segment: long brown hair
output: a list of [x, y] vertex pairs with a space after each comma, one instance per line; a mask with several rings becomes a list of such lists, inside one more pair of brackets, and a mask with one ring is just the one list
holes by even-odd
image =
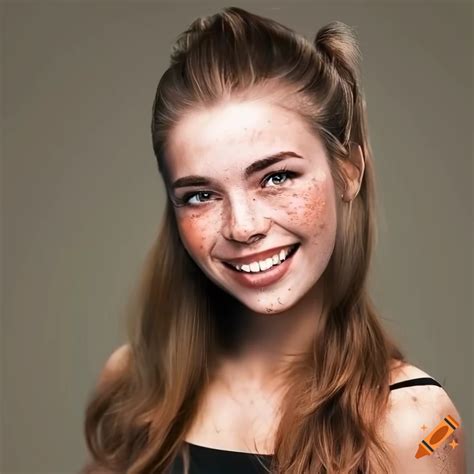
[[[280, 92], [286, 105], [299, 114], [312, 131], [322, 137], [339, 194], [344, 190], [339, 164], [347, 159], [351, 141], [360, 145], [365, 158], [365, 171], [359, 192], [350, 206], [338, 207], [338, 222], [335, 248], [325, 272], [324, 310], [315, 332], [311, 350], [292, 366], [287, 375], [288, 387], [281, 406], [282, 415], [276, 435], [271, 472], [288, 474], [321, 473], [391, 472], [391, 459], [379, 430], [387, 413], [391, 360], [407, 361], [398, 346], [385, 331], [367, 289], [372, 250], [376, 242], [375, 213], [375, 188], [372, 153], [368, 137], [366, 107], [360, 82], [360, 51], [354, 30], [336, 20], [320, 28], [313, 42], [277, 22], [231, 6], [212, 16], [197, 19], [178, 37], [171, 55], [170, 65], [159, 81], [152, 112], [152, 139], [159, 170], [166, 186], [168, 182], [166, 166], [167, 140], [171, 131], [187, 111], [211, 106], [226, 98], [245, 98], [245, 94], [258, 90]], [[206, 277], [190, 257], [180, 241], [173, 208], [168, 197], [161, 230], [148, 256], [142, 278], [130, 304], [129, 351], [126, 363], [114, 377], [97, 387], [88, 400], [85, 423], [85, 437], [96, 466], [103, 466], [113, 471], [136, 473], [166, 473], [174, 459], [184, 450], [183, 438], [199, 408], [200, 397], [211, 380], [220, 336], [219, 315], [232, 300]]]

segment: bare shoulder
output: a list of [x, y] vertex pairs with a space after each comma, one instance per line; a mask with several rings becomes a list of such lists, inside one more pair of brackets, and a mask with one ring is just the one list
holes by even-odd
[[[435, 385], [423, 385], [419, 386], [406, 387], [392, 391], [390, 395], [389, 411], [383, 428], [384, 438], [392, 454], [395, 465], [394, 474], [410, 473], [431, 474], [443, 472], [455, 474], [466, 474], [465, 434], [463, 421], [455, 405], [443, 387], [439, 387]], [[444, 419], [449, 414], [459, 425], [431, 454], [419, 458], [415, 457], [419, 445]], [[391, 383], [421, 377], [427, 377], [436, 378], [419, 368], [408, 363], [392, 371]]]
[[109, 380], [119, 373], [124, 369], [126, 365], [131, 352], [130, 344], [123, 344], [113, 351], [111, 355], [108, 358], [100, 375], [99, 384], [100, 384]]
[[393, 361], [391, 365], [391, 384], [405, 380], [421, 377], [427, 377], [436, 378], [431, 375], [418, 367], [409, 363], [401, 363]]

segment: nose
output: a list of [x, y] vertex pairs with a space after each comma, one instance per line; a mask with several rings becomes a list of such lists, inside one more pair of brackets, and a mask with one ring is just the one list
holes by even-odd
[[229, 200], [227, 205], [223, 211], [221, 233], [227, 239], [247, 243], [253, 242], [258, 237], [263, 238], [267, 233], [271, 226], [271, 218], [265, 217], [255, 204], [251, 197], [241, 195], [233, 200]]

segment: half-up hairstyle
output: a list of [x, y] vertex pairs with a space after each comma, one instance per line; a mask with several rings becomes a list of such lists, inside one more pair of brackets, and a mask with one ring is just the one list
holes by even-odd
[[[271, 98], [299, 115], [310, 130], [322, 139], [339, 196], [345, 190], [341, 164], [348, 158], [352, 143], [360, 145], [365, 159], [365, 171], [358, 194], [350, 205], [338, 203], [337, 214], [338, 221], [335, 248], [325, 272], [324, 310], [315, 330], [311, 350], [292, 366], [287, 375], [288, 388], [283, 399], [270, 472], [289, 474], [324, 473], [388, 473], [392, 471], [389, 453], [380, 432], [388, 407], [391, 361], [406, 362], [404, 355], [385, 331], [367, 289], [372, 250], [375, 243], [375, 194], [373, 160], [368, 137], [366, 109], [360, 82], [360, 52], [354, 31], [344, 23], [334, 21], [321, 28], [312, 42], [277, 22], [232, 6], [212, 16], [197, 19], [177, 39], [172, 51], [170, 65], [160, 79], [153, 104], [151, 125], [152, 141], [159, 172], [167, 189], [170, 183], [166, 166], [168, 141], [171, 131], [188, 112], [211, 107], [227, 100], [241, 100], [258, 95]], [[129, 346], [126, 364], [92, 393], [87, 408], [85, 424], [86, 440], [96, 466], [103, 466], [112, 471], [142, 474], [167, 473], [174, 459], [188, 460], [183, 439], [198, 411], [201, 398], [212, 377], [220, 335], [219, 316], [230, 299], [206, 277], [188, 255], [180, 240], [173, 208], [168, 197], [161, 230], [148, 256], [141, 280], [130, 307]]]

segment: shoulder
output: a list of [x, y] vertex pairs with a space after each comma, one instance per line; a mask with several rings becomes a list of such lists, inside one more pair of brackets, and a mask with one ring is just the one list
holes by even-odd
[[[454, 403], [447, 393], [444, 388], [433, 385], [405, 387], [391, 392], [387, 417], [383, 430], [385, 439], [394, 459], [395, 474], [410, 472], [424, 474], [432, 474], [440, 472], [448, 472], [454, 474], [466, 474], [465, 439], [463, 421]], [[415, 457], [419, 445], [448, 415], [460, 424], [454, 431], [448, 430], [449, 435], [436, 448], [430, 455], [419, 458]], [[392, 371], [391, 383], [421, 377], [427, 377], [436, 378], [419, 368], [408, 363]]]
[[409, 363], [401, 363], [397, 361], [393, 361], [391, 365], [391, 377], [390, 384], [409, 379], [423, 377], [427, 377], [436, 378], [431, 375], [418, 367]]
[[109, 381], [122, 371], [126, 366], [129, 359], [131, 353], [131, 349], [129, 344], [123, 344], [113, 351], [106, 361], [103, 368], [99, 378], [99, 384]]

